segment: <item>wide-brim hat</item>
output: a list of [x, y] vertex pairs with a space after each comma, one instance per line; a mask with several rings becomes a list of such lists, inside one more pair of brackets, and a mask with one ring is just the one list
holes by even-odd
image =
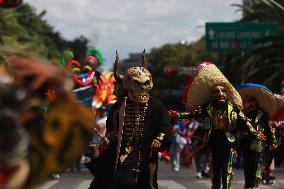
[[274, 93], [274, 97], [275, 97], [277, 103], [277, 107], [279, 107], [283, 105], [284, 105], [284, 96], [279, 94]]
[[242, 98], [243, 98], [246, 96], [251, 96], [255, 97], [260, 108], [265, 112], [271, 117], [274, 112], [277, 108], [277, 102], [275, 97], [271, 91], [265, 86], [257, 84], [251, 83], [248, 83], [244, 84], [237, 86], [237, 89]]
[[284, 105], [283, 105], [279, 107], [272, 115], [272, 120], [284, 120]]
[[284, 120], [284, 96], [279, 94], [274, 94], [275, 99], [276, 97], [277, 106], [278, 106], [277, 110], [273, 113], [272, 118], [273, 119], [277, 119]]
[[192, 74], [188, 79], [184, 88], [183, 102], [186, 106], [186, 109], [190, 111], [195, 106], [200, 106], [212, 100], [212, 89], [217, 86], [220, 85], [226, 88], [228, 100], [233, 104], [240, 106], [242, 105], [242, 101], [241, 97], [236, 90], [218, 68], [211, 62], [203, 62], [196, 67]]

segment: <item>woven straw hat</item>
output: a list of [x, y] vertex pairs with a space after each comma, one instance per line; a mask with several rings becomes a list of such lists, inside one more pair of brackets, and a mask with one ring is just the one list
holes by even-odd
[[284, 120], [284, 97], [283, 95], [275, 94], [274, 95], [275, 99], [276, 97], [277, 106], [278, 106], [277, 110], [273, 113], [272, 118], [273, 119], [277, 119]]
[[216, 86], [220, 85], [226, 88], [227, 92], [228, 100], [232, 103], [238, 106], [241, 106], [242, 100], [240, 96], [236, 90], [222, 73], [213, 63], [209, 62], [203, 62], [196, 67], [193, 73], [189, 78], [184, 88], [183, 101], [189, 111], [195, 106], [200, 106], [212, 100], [212, 89]]
[[284, 105], [284, 96], [279, 94], [274, 94], [275, 99], [276, 97], [277, 106], [279, 107], [283, 105]]
[[246, 83], [248, 84], [243, 84], [238, 86], [237, 89], [242, 98], [243, 98], [246, 96], [252, 96], [256, 98], [257, 102], [261, 109], [265, 112], [271, 117], [273, 113], [277, 108], [278, 107], [276, 99], [272, 92], [265, 86], [257, 84], [251, 83]]

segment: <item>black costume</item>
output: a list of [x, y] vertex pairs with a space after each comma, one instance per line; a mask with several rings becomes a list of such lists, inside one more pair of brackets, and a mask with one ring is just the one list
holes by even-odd
[[212, 103], [206, 105], [201, 108], [201, 112], [197, 113], [189, 114], [180, 114], [180, 118], [197, 118], [202, 120], [205, 124], [209, 130], [208, 139], [208, 144], [212, 154], [211, 164], [212, 172], [211, 171], [212, 187], [214, 189], [219, 189], [221, 186], [221, 179], [222, 181], [223, 189], [230, 188], [231, 181], [233, 173], [232, 172], [232, 162], [235, 151], [234, 148], [234, 143], [236, 139], [236, 133], [239, 128], [244, 125], [246, 119], [243, 114], [238, 108], [234, 106], [229, 102], [227, 102], [227, 107], [223, 111], [215, 110]]
[[[238, 121], [245, 121], [245, 117], [238, 108], [242, 106], [242, 100], [240, 95], [218, 68], [211, 62], [205, 62], [198, 64], [189, 78], [184, 88], [183, 101], [185, 104], [187, 110], [194, 111], [193, 114], [196, 113], [202, 118], [202, 121], [207, 123], [209, 129], [208, 140], [209, 147], [212, 152], [211, 170], [212, 188], [217, 189], [221, 188], [221, 177], [222, 181], [223, 189], [231, 188], [230, 187], [232, 176], [232, 161], [234, 153], [234, 147], [233, 145], [236, 139], [236, 132], [238, 129]], [[174, 112], [170, 112], [170, 115], [176, 116]], [[207, 102], [211, 102], [209, 105], [205, 106]], [[200, 106], [203, 106], [200, 111]]]
[[[168, 119], [166, 110], [159, 100], [152, 98], [151, 97], [147, 104], [138, 104], [127, 100], [126, 103], [123, 132], [117, 166], [116, 167], [117, 151], [117, 141], [116, 137], [110, 137], [110, 142], [105, 153], [93, 162], [90, 163], [91, 171], [95, 177], [90, 187], [96, 189], [111, 189], [120, 188], [147, 189], [158, 188], [157, 180], [158, 160], [158, 151], [151, 151], [151, 143], [156, 138], [162, 139], [168, 129]], [[114, 136], [115, 136], [118, 130], [119, 111], [122, 104], [123, 104], [123, 99], [115, 103], [112, 108], [107, 120], [107, 132]], [[131, 118], [137, 118], [137, 115], [133, 116], [140, 109], [142, 114], [145, 113], [145, 120], [140, 118], [140, 128], [134, 127], [138, 124]]]
[[247, 83], [238, 86], [237, 89], [243, 100], [244, 110], [243, 110], [247, 119], [248, 130], [244, 131], [245, 132], [239, 136], [243, 136], [240, 139], [243, 148], [244, 168], [245, 184], [245, 188], [258, 188], [261, 180], [262, 159], [265, 149], [269, 149], [275, 148], [275, 138], [272, 132], [272, 130], [268, 122], [269, 117], [271, 117], [273, 112], [275, 111], [278, 106], [274, 96], [270, 90], [265, 86], [257, 84], [251, 83]]
[[119, 60], [118, 54], [116, 54], [116, 60], [114, 66], [114, 76], [116, 80], [114, 91], [118, 98], [117, 102], [113, 106], [107, 120], [107, 131], [109, 142], [105, 153], [88, 166], [95, 177], [89, 188], [102, 189], [116, 189], [120, 188], [129, 189], [157, 189], [158, 151], [162, 147], [161, 145], [168, 129], [168, 119], [166, 110], [160, 102], [150, 97], [150, 92], [153, 87], [153, 82], [151, 73], [147, 69], [147, 63], [145, 49], [142, 56], [142, 67], [132, 67], [127, 70], [124, 75], [117, 75]]
[[[268, 123], [268, 116], [261, 111], [259, 109], [259, 111], [251, 113], [247, 113], [246, 116], [249, 120], [250, 124], [253, 128], [250, 130], [254, 130], [254, 132], [248, 131], [244, 131], [244, 137], [240, 139], [242, 140], [242, 144], [244, 163], [245, 186], [245, 188], [252, 188], [259, 184], [261, 178], [262, 160], [262, 156], [266, 145], [267, 146], [271, 146], [274, 141], [272, 135], [271, 129]], [[258, 139], [257, 138], [257, 133], [262, 133], [266, 136], [266, 140], [265, 142]]]

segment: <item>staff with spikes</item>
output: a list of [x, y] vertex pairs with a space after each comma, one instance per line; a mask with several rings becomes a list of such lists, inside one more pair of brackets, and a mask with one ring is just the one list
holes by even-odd
[[145, 53], [145, 49], [143, 50], [142, 59], [142, 66], [147, 69], [147, 61]]
[[[121, 106], [120, 106], [118, 114], [119, 114], [118, 128], [117, 143], [116, 155], [115, 168], [114, 175], [116, 171], [119, 158], [120, 151], [122, 138], [123, 132], [124, 120], [125, 114], [125, 110], [127, 97], [123, 97], [122, 101], [121, 102]], [[114, 65], [114, 76], [116, 80], [116, 81], [120, 86], [122, 83], [123, 79], [124, 78], [117, 74], [117, 72], [119, 65], [119, 56], [117, 50], [116, 53], [116, 59]], [[117, 90], [122, 90], [120, 89], [119, 89]], [[119, 96], [117, 97], [119, 98]], [[119, 100], [121, 99], [117, 99]]]

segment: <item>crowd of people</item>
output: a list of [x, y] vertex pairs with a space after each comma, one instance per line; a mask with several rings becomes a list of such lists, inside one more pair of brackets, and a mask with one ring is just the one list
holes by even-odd
[[[273, 184], [276, 178], [273, 174], [274, 167], [278, 167], [283, 166], [283, 136], [284, 126], [282, 121], [275, 121], [273, 115], [278, 107], [276, 103], [274, 94], [264, 86], [256, 84], [244, 84], [239, 86], [235, 89], [212, 62], [203, 63], [202, 68], [206, 68], [208, 73], [215, 76], [204, 81], [208, 86], [210, 92], [202, 94], [209, 94], [209, 97], [204, 97], [198, 100], [201, 101], [196, 104], [195, 97], [185, 99], [185, 103], [191, 111], [181, 113], [170, 110], [169, 113], [170, 119], [168, 131], [164, 130], [170, 142], [169, 148], [159, 151], [160, 158], [170, 163], [173, 172], [178, 172], [181, 166], [186, 168], [195, 167], [196, 171], [196, 178], [211, 178], [212, 184], [212, 188], [230, 188], [231, 181], [233, 177], [233, 170], [242, 168], [244, 170], [245, 184], [245, 188], [259, 188], [260, 183], [267, 184]], [[192, 79], [189, 88], [193, 94], [192, 90], [196, 90], [199, 86], [191, 89]], [[90, 162], [90, 167], [92, 170], [94, 164]], [[96, 185], [97, 180], [94, 180], [92, 184]], [[219, 82], [215, 77], [219, 75]], [[124, 161], [124, 156], [120, 155], [123, 159], [121, 163]], [[211, 79], [214, 84], [209, 83]], [[125, 90], [122, 94], [126, 95]]]
[[191, 168], [193, 163], [196, 169], [196, 178], [208, 177], [209, 166], [208, 161], [208, 149], [206, 145], [206, 131], [200, 122], [193, 120], [195, 119], [190, 120], [184, 119], [181, 121], [173, 121], [173, 124], [171, 126], [171, 144], [170, 148], [169, 153], [163, 152], [160, 159], [165, 160], [170, 162], [173, 171], [178, 172], [181, 165], [186, 168]]
[[[262, 85], [247, 83], [234, 88], [213, 63], [207, 62], [200, 64], [193, 78], [186, 84], [184, 98], [187, 112], [167, 111], [161, 102], [149, 94], [153, 86], [152, 76], [148, 70], [145, 54], [142, 55], [142, 67], [130, 67], [123, 76], [116, 73], [119, 59], [117, 54], [114, 71], [115, 83], [114, 90], [117, 100], [108, 113], [105, 106], [88, 108], [77, 101], [74, 93], [72, 80], [67, 71], [56, 66], [46, 63], [42, 60], [24, 55], [11, 53], [3, 50], [7, 55], [7, 65], [2, 64], [1, 85], [2, 112], [0, 115], [2, 120], [1, 131], [6, 134], [1, 134], [1, 152], [10, 153], [9, 159], [5, 156], [0, 156], [2, 164], [1, 170], [6, 177], [1, 180], [8, 187], [11, 183], [9, 175], [18, 173], [14, 167], [22, 165], [25, 172], [19, 181], [19, 185], [33, 186], [43, 181], [52, 173], [60, 173], [75, 161], [75, 167], [80, 170], [80, 156], [84, 153], [91, 158], [85, 165], [95, 177], [89, 188], [158, 188], [157, 180], [159, 156], [170, 162], [173, 172], [178, 172], [181, 166], [189, 167], [194, 163], [197, 178], [211, 178], [212, 189], [230, 188], [234, 168], [244, 167], [245, 188], [259, 188], [260, 183], [269, 184], [275, 182], [273, 167], [283, 166], [283, 146], [284, 130], [283, 121], [276, 120], [283, 115], [283, 108], [278, 105], [282, 103], [269, 89]], [[10, 148], [4, 147], [11, 142], [14, 134], [22, 143], [16, 143]], [[45, 168], [38, 174], [38, 161], [46, 161]], [[26, 105], [15, 111], [15, 102]], [[8, 129], [9, 124], [14, 122], [15, 127], [12, 131]], [[26, 154], [18, 160], [18, 153]], [[77, 145], [76, 149], [70, 148], [70, 145]], [[57, 137], [61, 137], [61, 141], [57, 141]], [[41, 157], [45, 153], [45, 160]], [[93, 137], [88, 137], [91, 132]]]
[[[8, 176], [0, 182], [8, 187], [10, 170], [14, 170], [9, 161], [18, 155], [17, 150], [24, 150], [26, 155], [20, 160], [14, 159], [18, 164], [26, 162], [25, 175], [19, 185], [35, 185], [46, 179], [50, 173], [60, 173], [74, 162], [80, 171], [80, 157], [83, 153], [91, 159], [85, 165], [95, 177], [89, 188], [158, 188], [157, 178], [159, 157], [170, 162], [173, 172], [178, 172], [182, 166], [196, 168], [196, 178], [211, 178], [212, 188], [230, 188], [234, 168], [244, 168], [245, 188], [259, 188], [260, 183], [267, 184], [273, 183], [276, 179], [273, 173], [274, 167], [283, 166], [283, 151], [284, 126], [283, 121], [276, 120], [284, 114], [276, 103], [274, 94], [264, 86], [256, 84], [244, 84], [234, 88], [213, 63], [203, 63], [199, 69], [201, 77], [204, 70], [206, 78], [197, 80], [191, 79], [186, 89], [184, 101], [188, 112], [167, 111], [160, 101], [149, 95], [153, 84], [151, 75], [147, 68], [145, 54], [142, 55], [142, 67], [131, 67], [123, 76], [116, 73], [119, 60], [117, 55], [114, 74], [116, 81], [114, 89], [118, 99], [108, 113], [105, 106], [93, 107], [93, 113], [77, 102], [72, 90], [73, 85], [67, 72], [53, 65], [46, 64], [42, 60], [19, 55], [9, 55], [8, 68], [14, 70], [14, 73], [3, 71], [1, 78], [3, 109], [2, 115], [3, 123], [9, 123], [10, 109], [14, 108], [13, 100], [3, 100], [13, 98], [22, 103], [28, 102], [29, 106], [19, 110], [14, 113], [21, 117], [20, 121], [25, 127], [10, 131], [1, 125], [1, 129], [10, 135], [0, 135], [3, 139], [2, 150], [6, 151], [5, 144], [12, 141], [8, 136], [16, 134], [21, 130], [19, 139], [24, 141], [24, 149], [18, 148], [17, 143], [11, 152], [11, 158], [1, 157], [1, 161], [5, 164], [4, 171]], [[41, 157], [39, 153], [51, 153], [46, 156], [46, 161], [53, 159], [53, 164], [46, 164], [46, 170], [38, 174], [37, 163]], [[76, 152], [65, 143], [64, 149], [60, 147], [62, 142], [55, 142], [57, 136], [63, 137], [68, 141], [73, 137], [72, 144], [80, 145], [80, 150]], [[24, 99], [16, 99], [22, 96], [9, 96], [12, 85], [15, 90], [23, 91]], [[66, 160], [57, 165], [56, 154], [60, 154]], [[200, 86], [207, 88], [210, 92], [200, 93]], [[35, 126], [44, 126], [45, 130], [32, 129]], [[55, 128], [61, 129], [59, 134], [54, 132]], [[27, 80], [32, 75], [37, 79]], [[201, 81], [206, 83], [199, 84], [193, 81]], [[88, 133], [92, 133], [92, 137], [86, 137]], [[53, 149], [45, 145], [53, 145]], [[69, 135], [65, 132], [69, 128]]]
[[[175, 111], [169, 111], [170, 117], [177, 119], [194, 119], [198, 120], [206, 131], [206, 141], [209, 151], [208, 157], [210, 164], [210, 175], [213, 189], [226, 188], [230, 188], [232, 177], [233, 179], [233, 166], [235, 158], [238, 167], [242, 158], [243, 163], [245, 182], [245, 188], [258, 188], [261, 182], [266, 184], [274, 182], [275, 177], [273, 176], [270, 168], [276, 149], [281, 147], [282, 140], [281, 133], [283, 132], [279, 123], [271, 121], [276, 118], [275, 113], [279, 107], [275, 95], [266, 87], [262, 85], [250, 83], [240, 85], [234, 88], [216, 66], [210, 62], [205, 62], [198, 65], [185, 86], [184, 99], [188, 111], [180, 113]], [[276, 155], [281, 158], [281, 151]], [[274, 127], [278, 124], [278, 128]]]
[[[211, 178], [212, 189], [230, 189], [235, 168], [243, 168], [245, 181], [244, 188], [257, 189], [261, 183], [268, 184], [275, 182], [274, 167], [283, 166], [284, 138], [284, 124], [283, 120], [284, 110], [284, 100], [271, 92], [268, 88], [262, 85], [249, 83], [240, 85], [235, 88], [215, 65], [211, 62], [204, 62], [198, 65], [185, 85], [183, 101], [186, 107], [187, 112], [178, 112], [174, 110], [167, 111], [161, 101], [150, 95], [154, 82], [151, 74], [147, 67], [145, 51], [142, 53], [142, 66], [130, 67], [122, 74], [118, 74], [119, 58], [117, 52], [114, 67], [115, 84], [110, 91], [116, 95], [116, 100], [107, 113], [105, 103], [97, 107], [92, 104], [93, 98], [87, 95], [98, 87], [100, 73], [95, 74], [95, 68], [100, 59], [100, 52], [96, 47], [88, 51], [83, 64], [89, 69], [87, 73], [78, 73], [78, 66], [82, 66], [70, 52], [68, 57], [63, 57], [62, 62], [69, 68], [64, 68], [48, 63], [44, 60], [30, 56], [25, 52], [16, 52], [8, 48], [0, 47], [0, 55], [4, 56], [0, 65], [0, 118], [1, 122], [0, 131], [0, 188], [32, 188], [47, 180], [51, 173], [58, 174], [73, 166], [79, 171], [81, 167], [80, 162], [82, 153], [91, 158], [86, 166], [94, 177], [90, 185], [89, 189], [158, 189], [158, 177], [159, 157], [170, 162], [173, 172], [179, 172], [181, 167], [190, 167], [193, 163], [196, 170], [196, 178]], [[73, 67], [73, 74], [69, 69]]]
[[[167, 162], [170, 162], [173, 171], [178, 173], [180, 167], [189, 168], [196, 168], [196, 178], [209, 178], [209, 165], [210, 155], [208, 147], [206, 140], [208, 132], [202, 123], [197, 121], [193, 119], [183, 119], [181, 120], [173, 121], [170, 127], [171, 129], [171, 146], [169, 151], [165, 151], [161, 153], [161, 159]], [[262, 164], [262, 180], [261, 180], [263, 184], [271, 184], [275, 182], [275, 177], [273, 174], [274, 168], [284, 167], [284, 123], [281, 121], [270, 121], [269, 124], [273, 131], [273, 135], [275, 136], [277, 146], [273, 149], [266, 149], [263, 154], [264, 160]], [[241, 141], [236, 143], [236, 153], [233, 159], [233, 169], [243, 169], [245, 165], [247, 156], [254, 158], [251, 154], [247, 155], [245, 149], [246, 145], [245, 141]], [[249, 166], [251, 166], [251, 162], [249, 162]]]

